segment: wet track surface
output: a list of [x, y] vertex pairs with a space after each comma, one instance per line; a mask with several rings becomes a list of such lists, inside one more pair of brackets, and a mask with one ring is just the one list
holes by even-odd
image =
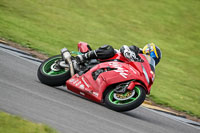
[[0, 110], [24, 117], [26, 119], [31, 120], [37, 122], [44, 123], [56, 129], [62, 133], [132, 133], [199, 133], [200, 129], [198, 126], [194, 126], [184, 123], [151, 110], [143, 107], [140, 107], [134, 110], [123, 113], [119, 113], [108, 109], [102, 105], [93, 102], [76, 95], [66, 90], [65, 91], [65, 87], [59, 87], [55, 88], [44, 85], [39, 82], [37, 78], [37, 69], [40, 63], [40, 60], [31, 57], [27, 54], [20, 51], [20, 52], [16, 49], [11, 49], [6, 46], [0, 45]]

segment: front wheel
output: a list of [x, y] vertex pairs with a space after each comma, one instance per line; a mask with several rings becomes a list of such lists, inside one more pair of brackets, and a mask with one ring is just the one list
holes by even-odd
[[39, 66], [37, 74], [39, 80], [43, 83], [50, 86], [60, 86], [65, 84], [66, 80], [67, 80], [71, 77], [69, 67], [63, 68], [59, 67], [57, 63], [62, 60], [62, 59], [61, 55], [57, 55], [52, 57], [46, 60]]
[[128, 91], [122, 94], [123, 93], [118, 93], [114, 92], [115, 88], [109, 90], [106, 94], [105, 99], [105, 103], [107, 107], [111, 109], [119, 112], [128, 111], [136, 108], [141, 105], [144, 101], [146, 96], [146, 93], [143, 87], [139, 86], [135, 86], [133, 90], [131, 91], [128, 90]]

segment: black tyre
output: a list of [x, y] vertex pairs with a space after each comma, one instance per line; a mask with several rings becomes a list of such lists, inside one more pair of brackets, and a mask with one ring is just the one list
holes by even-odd
[[127, 92], [123, 94], [115, 93], [114, 90], [116, 88], [111, 89], [110, 88], [106, 94], [105, 99], [105, 103], [107, 107], [111, 109], [119, 112], [128, 111], [136, 108], [141, 105], [144, 101], [146, 96], [146, 93], [143, 87], [139, 86], [135, 86], [133, 90], [131, 91], [127, 91]]
[[66, 80], [67, 80], [71, 77], [69, 69], [65, 68], [66, 69], [62, 68], [58, 68], [60, 69], [56, 68], [54, 70], [54, 65], [56, 65], [55, 61], [61, 60], [61, 56], [60, 55], [56, 55], [56, 56], [51, 57], [46, 60], [39, 66], [37, 74], [39, 80], [43, 83], [50, 86], [58, 86], [65, 85]]

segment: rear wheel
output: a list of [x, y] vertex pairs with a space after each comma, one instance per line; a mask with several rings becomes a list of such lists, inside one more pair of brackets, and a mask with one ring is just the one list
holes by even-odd
[[[71, 77], [70, 74], [69, 67], [63, 68], [59, 67], [58, 62], [60, 62], [62, 58], [60, 55], [55, 55], [57, 56], [54, 56], [50, 58], [49, 58], [42, 63], [38, 69], [37, 75], [39, 80], [43, 83], [50, 86], [60, 86], [65, 84], [66, 80], [67, 80]], [[67, 67], [67, 64], [66, 65]]]
[[131, 91], [128, 90], [124, 93], [117, 93], [113, 90], [115, 90], [115, 88], [109, 90], [106, 94], [105, 99], [105, 103], [107, 107], [113, 110], [121, 112], [124, 111], [128, 111], [136, 108], [142, 104], [145, 99], [146, 95], [146, 93], [143, 87], [139, 86], [135, 86], [133, 90]]

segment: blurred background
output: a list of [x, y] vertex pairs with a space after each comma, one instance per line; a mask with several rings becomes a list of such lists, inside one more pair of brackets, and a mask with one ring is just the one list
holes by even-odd
[[93, 49], [105, 44], [109, 44], [118, 49], [123, 45], [135, 45], [141, 48], [148, 43], [153, 42], [162, 50], [162, 58], [156, 69], [156, 78], [149, 98], [155, 102], [189, 114], [200, 118], [200, 44], [200, 0], [194, 0], [187, 1], [183, 0], [100, 0], [26, 0], [0, 0], [0, 38], [18, 43], [24, 46], [41, 52], [50, 56], [58, 54], [61, 48], [66, 47], [70, 50], [77, 50], [77, 43], [80, 41], [88, 42]]

